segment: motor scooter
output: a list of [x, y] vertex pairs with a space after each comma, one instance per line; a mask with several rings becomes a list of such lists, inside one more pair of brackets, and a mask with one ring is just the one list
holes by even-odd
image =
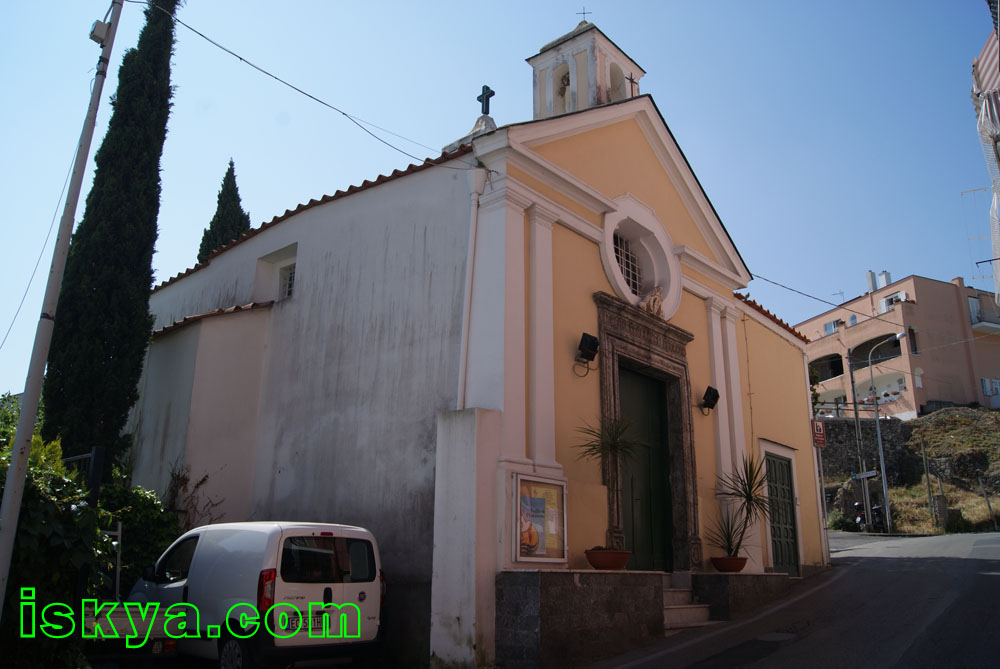
[[879, 504], [872, 507], [873, 525], [873, 531], [880, 533], [885, 533], [885, 525], [883, 517], [882, 508]]
[[855, 523], [857, 531], [864, 532], [868, 529], [864, 507], [861, 502], [857, 502], [854, 504], [855, 510]]

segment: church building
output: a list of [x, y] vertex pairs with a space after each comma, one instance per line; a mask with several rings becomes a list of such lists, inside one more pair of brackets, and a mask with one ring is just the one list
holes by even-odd
[[[526, 593], [525, 579], [569, 578], [564, 609], [573, 607], [572, 589], [601, 574], [588, 564], [585, 550], [617, 542], [632, 552], [622, 577], [715, 572], [709, 558], [724, 555], [708, 538], [724, 509], [715, 486], [751, 458], [766, 463], [772, 514], [744, 542], [745, 573], [805, 574], [827, 563], [804, 337], [740, 293], [752, 276], [651, 97], [639, 91], [644, 71], [592, 23], [584, 22], [528, 59], [534, 90], [534, 119], [497, 128], [488, 114], [489, 89], [481, 95], [484, 113], [472, 131], [438, 157], [298, 206], [254, 229], [193, 268], [156, 287], [149, 302], [155, 329], [134, 415], [134, 483], [152, 487], [188, 511], [188, 521], [298, 520], [356, 524], [370, 529], [378, 539], [388, 586], [388, 637], [415, 662], [456, 666], [516, 666], [518, 643], [505, 629], [504, 606]], [[581, 458], [587, 431], [618, 422], [639, 445], [629, 458]]]

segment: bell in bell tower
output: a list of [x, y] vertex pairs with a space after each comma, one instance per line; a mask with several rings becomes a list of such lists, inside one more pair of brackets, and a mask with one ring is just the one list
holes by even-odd
[[543, 46], [537, 54], [526, 60], [533, 67], [533, 119], [539, 119], [582, 110], [608, 103], [622, 100], [639, 95], [639, 81], [645, 73], [633, 60], [592, 23], [583, 20], [573, 31]]

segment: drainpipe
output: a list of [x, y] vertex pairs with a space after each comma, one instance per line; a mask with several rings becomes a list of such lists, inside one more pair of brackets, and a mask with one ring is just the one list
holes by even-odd
[[478, 229], [479, 200], [485, 188], [488, 170], [481, 168], [468, 171], [468, 179], [470, 190], [470, 211], [469, 234], [464, 295], [459, 382], [457, 396], [457, 410], [465, 410], [471, 311], [474, 282], [475, 255]]

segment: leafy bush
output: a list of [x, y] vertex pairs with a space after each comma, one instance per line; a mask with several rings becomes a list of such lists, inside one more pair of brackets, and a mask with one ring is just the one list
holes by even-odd
[[[9, 448], [11, 443], [15, 436], [20, 407], [20, 403], [17, 397], [8, 392], [0, 395], [0, 449]], [[34, 431], [38, 432], [44, 413], [44, 405], [40, 401]]]
[[181, 534], [176, 514], [165, 510], [155, 491], [130, 486], [125, 475], [119, 470], [115, 470], [113, 483], [101, 489], [100, 506], [110, 514], [110, 529], [115, 529], [115, 521], [121, 521], [123, 530], [122, 545], [122, 566], [120, 575], [121, 591], [123, 597], [127, 596], [132, 586], [141, 576], [144, 568], [153, 564], [167, 546]]
[[828, 528], [834, 530], [854, 532], [858, 529], [854, 520], [849, 518], [838, 510], [832, 510], [828, 515]]
[[[64, 639], [49, 639], [40, 633], [33, 639], [19, 639], [19, 608], [22, 588], [35, 588], [36, 612], [52, 602], [64, 602], [78, 608], [78, 577], [86, 567], [92, 577], [109, 563], [110, 541], [99, 531], [100, 512], [90, 507], [86, 500], [87, 493], [75, 474], [67, 471], [61, 460], [61, 450], [57, 442], [43, 445], [37, 434], [33, 439], [13, 553], [0, 632], [0, 647], [4, 648], [4, 665], [10, 667], [62, 666], [77, 663], [79, 652], [79, 633]], [[10, 463], [10, 449], [0, 450], [0, 490]], [[97, 581], [91, 578], [85, 590], [88, 596], [96, 594]]]
[[[96, 511], [88, 503], [82, 475], [64, 466], [59, 440], [45, 444], [37, 434], [33, 437], [0, 630], [3, 667], [84, 666], [86, 662], [80, 654], [80, 629], [65, 639], [49, 639], [39, 632], [34, 639], [19, 638], [21, 588], [34, 588], [36, 614], [49, 603], [64, 602], [79, 610], [80, 596], [78, 581], [86, 572], [85, 596], [108, 600], [113, 590], [113, 552], [110, 538], [100, 530], [109, 529], [115, 520], [122, 520], [124, 532], [121, 581], [123, 597], [141, 573], [180, 532], [175, 514], [164, 510], [154, 492], [128, 485], [124, 475], [116, 471], [112, 482], [103, 487], [99, 507]], [[0, 397], [0, 495], [10, 462], [10, 443], [13, 439], [19, 411], [18, 401], [8, 394]]]

